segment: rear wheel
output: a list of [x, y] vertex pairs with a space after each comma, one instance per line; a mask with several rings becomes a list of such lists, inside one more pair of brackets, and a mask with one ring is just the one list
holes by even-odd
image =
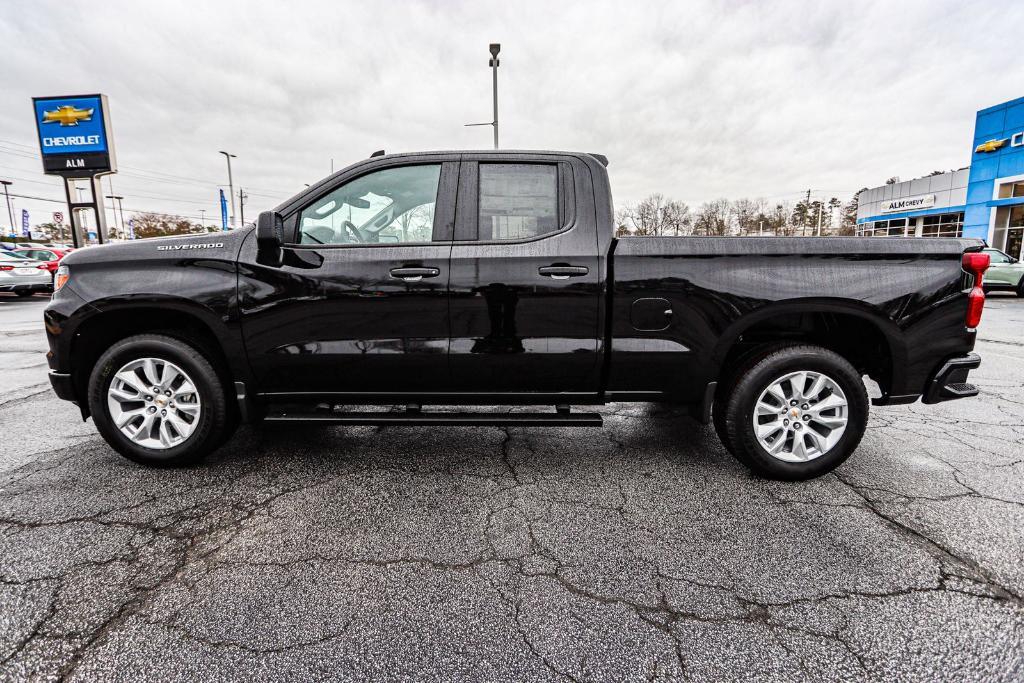
[[1016, 291], [1017, 296], [1024, 298], [1024, 277], [1022, 277], [1018, 284]]
[[801, 480], [819, 476], [836, 468], [851, 455], [859, 443], [867, 425], [868, 403], [865, 387], [855, 368], [838, 354], [817, 346], [799, 345], [770, 349], [754, 356], [724, 397], [724, 410], [720, 420], [728, 439], [727, 446], [735, 456], [760, 475], [776, 479]]
[[99, 432], [111, 446], [125, 457], [146, 465], [169, 466], [196, 463], [225, 440], [231, 425], [223, 385], [208, 359], [196, 348], [180, 340], [165, 335], [147, 334], [130, 337], [116, 343], [101, 356], [91, 374], [89, 385], [89, 406]]

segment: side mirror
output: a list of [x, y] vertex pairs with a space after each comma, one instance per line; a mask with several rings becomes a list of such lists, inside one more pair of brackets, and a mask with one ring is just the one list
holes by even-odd
[[283, 219], [281, 215], [272, 211], [266, 211], [260, 213], [257, 220], [257, 243], [260, 249], [279, 249], [283, 244], [283, 229], [284, 231]]
[[257, 253], [257, 261], [269, 265], [279, 265], [282, 259], [283, 234], [284, 230], [283, 218], [280, 214], [272, 211], [266, 211], [259, 214], [256, 225]]

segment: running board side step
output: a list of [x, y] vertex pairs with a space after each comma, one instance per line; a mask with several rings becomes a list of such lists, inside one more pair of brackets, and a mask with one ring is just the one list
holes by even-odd
[[599, 427], [603, 425], [603, 416], [597, 413], [536, 413], [514, 412], [507, 413], [429, 412], [408, 410], [403, 412], [366, 412], [270, 413], [264, 419], [269, 422], [310, 422], [349, 425], [380, 426], [499, 426]]

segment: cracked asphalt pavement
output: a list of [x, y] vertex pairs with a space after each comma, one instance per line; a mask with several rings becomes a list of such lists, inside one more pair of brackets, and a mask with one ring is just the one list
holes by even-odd
[[981, 368], [971, 375], [983, 392], [974, 400], [875, 409], [860, 450], [833, 475], [798, 484], [757, 480], [727, 454], [710, 429], [660, 406], [609, 405], [604, 429], [245, 427], [201, 468], [148, 470], [119, 457], [48, 388], [40, 314], [47, 299], [0, 299], [0, 679], [174, 681], [375, 679], [398, 680], [782, 680], [1021, 681], [1024, 666], [1024, 299], [991, 295], [980, 331]]

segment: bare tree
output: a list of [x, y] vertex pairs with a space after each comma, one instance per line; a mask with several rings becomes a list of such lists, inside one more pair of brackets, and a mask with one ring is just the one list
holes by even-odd
[[694, 234], [709, 236], [723, 236], [729, 233], [732, 206], [729, 200], [723, 198], [704, 203], [697, 212], [694, 222]]
[[[418, 206], [402, 214], [396, 221], [402, 233], [402, 242], [415, 241], [413, 242], [430, 241], [434, 217], [435, 204], [431, 203]], [[409, 238], [412, 233], [412, 239]]]
[[863, 188], [855, 194], [851, 200], [844, 205], [840, 223], [839, 234], [846, 236], [852, 236], [856, 234], [857, 216], [859, 205], [859, 198], [861, 194], [867, 190], [867, 188]]
[[744, 235], [760, 234], [765, 220], [766, 203], [764, 199], [754, 199], [742, 198], [732, 202], [732, 209], [739, 232]]
[[655, 193], [634, 205], [627, 205], [617, 213], [617, 235], [652, 236], [689, 234], [690, 218], [689, 208], [685, 203], [666, 199], [661, 193]]

